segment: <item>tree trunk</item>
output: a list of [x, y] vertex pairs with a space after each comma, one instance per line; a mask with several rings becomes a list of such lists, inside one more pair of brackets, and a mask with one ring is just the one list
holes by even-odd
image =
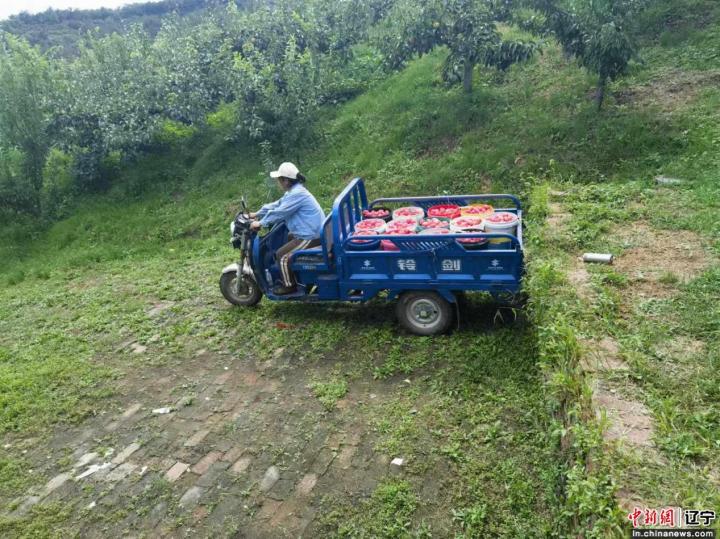
[[465, 93], [472, 93], [472, 83], [474, 63], [466, 59], [464, 63], [463, 85]]
[[599, 83], [596, 95], [597, 111], [601, 111], [604, 100], [607, 82], [607, 78], [602, 76], [599, 80]]

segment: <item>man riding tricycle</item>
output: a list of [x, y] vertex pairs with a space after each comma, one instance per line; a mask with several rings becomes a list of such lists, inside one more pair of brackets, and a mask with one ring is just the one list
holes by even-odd
[[[465, 291], [485, 291], [497, 298], [514, 297], [519, 291], [524, 268], [522, 237], [522, 212], [519, 200], [511, 195], [448, 195], [429, 197], [383, 198], [368, 202], [363, 179], [353, 179], [335, 200], [330, 215], [326, 217], [315, 199], [304, 186], [305, 179], [292, 163], [283, 163], [271, 176], [277, 178], [285, 193], [278, 201], [266, 205], [256, 212], [249, 212], [243, 199], [241, 210], [231, 224], [232, 245], [240, 250], [240, 261], [225, 267], [219, 284], [224, 297], [234, 305], [249, 306], [257, 304], [265, 293], [269, 300], [302, 301], [345, 301], [364, 302], [383, 294], [389, 301], [398, 298], [397, 315], [402, 325], [411, 332], [421, 335], [432, 335], [448, 331], [457, 312], [457, 300]], [[495, 208], [488, 203], [502, 200], [511, 201], [511, 208]], [[266, 226], [271, 229], [262, 237], [257, 231]]]

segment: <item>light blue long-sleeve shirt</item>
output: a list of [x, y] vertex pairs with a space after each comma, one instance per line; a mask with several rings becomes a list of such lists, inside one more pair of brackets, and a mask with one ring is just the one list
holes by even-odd
[[320, 237], [323, 222], [325, 218], [324, 212], [313, 195], [301, 184], [296, 184], [278, 200], [265, 205], [257, 212], [256, 217], [263, 226], [268, 226], [284, 220], [287, 228], [294, 237], [306, 240], [312, 240]]

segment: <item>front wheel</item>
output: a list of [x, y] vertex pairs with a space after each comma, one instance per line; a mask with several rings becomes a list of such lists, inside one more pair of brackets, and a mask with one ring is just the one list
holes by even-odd
[[425, 336], [441, 334], [447, 331], [452, 323], [453, 313], [451, 304], [438, 293], [430, 291], [413, 291], [403, 293], [399, 298], [396, 311], [401, 325], [414, 334]]
[[239, 284], [239, 291], [236, 287], [237, 275], [235, 271], [222, 274], [220, 281], [220, 289], [226, 300], [232, 304], [242, 306], [254, 306], [262, 299], [262, 292], [254, 279], [250, 276], [244, 275]]

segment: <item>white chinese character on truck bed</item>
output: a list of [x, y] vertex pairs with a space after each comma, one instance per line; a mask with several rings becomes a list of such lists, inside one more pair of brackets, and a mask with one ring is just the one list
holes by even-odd
[[460, 259], [444, 259], [442, 262], [442, 271], [460, 271], [461, 267], [461, 263]]
[[417, 266], [415, 259], [398, 259], [397, 264], [399, 269], [405, 271], [405, 270], [410, 271], [415, 271]]

